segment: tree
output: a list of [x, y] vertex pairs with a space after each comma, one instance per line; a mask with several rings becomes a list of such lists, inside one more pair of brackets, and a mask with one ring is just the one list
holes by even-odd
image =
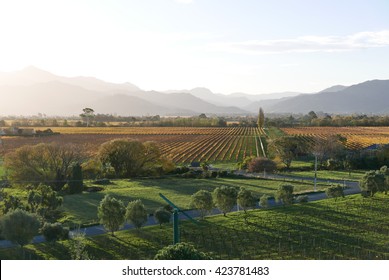
[[277, 166], [275, 162], [267, 158], [259, 157], [252, 159], [248, 164], [248, 171], [251, 172], [255, 173], [264, 172], [272, 172], [276, 170]]
[[145, 207], [141, 200], [137, 199], [139, 200], [132, 201], [128, 203], [126, 210], [126, 220], [129, 220], [135, 227], [139, 229], [140, 228], [146, 223], [148, 219], [148, 215]]
[[198, 251], [193, 245], [186, 243], [182, 242], [174, 245], [170, 245], [158, 251], [154, 258], [156, 260], [210, 260], [212, 259], [208, 254]]
[[306, 152], [307, 148], [306, 142], [301, 140], [299, 137], [289, 136], [284, 136], [274, 139], [269, 145], [269, 150], [273, 152], [274, 154], [278, 155], [284, 165], [289, 169], [293, 160], [297, 157], [299, 153]]
[[10, 179], [17, 183], [23, 183], [27, 184], [38, 185], [41, 183], [51, 186], [56, 190], [60, 190], [66, 183], [66, 179], [71, 175], [71, 167], [78, 163], [82, 162], [86, 157], [84, 153], [79, 146], [67, 144], [63, 145], [52, 143], [48, 144], [42, 143], [34, 146], [23, 146], [10, 153], [5, 156], [5, 166], [8, 170]]
[[154, 218], [157, 223], [162, 227], [162, 224], [167, 223], [169, 223], [171, 218], [172, 214], [171, 212], [167, 210], [162, 207], [160, 208], [158, 208], [154, 213]]
[[135, 140], [130, 140], [116, 139], [102, 144], [98, 152], [98, 156], [103, 165], [112, 167], [118, 177], [131, 177], [138, 176], [146, 171], [149, 173], [161, 163], [161, 153], [157, 145], [153, 142], [147, 142], [143, 143]]
[[55, 242], [59, 240], [68, 239], [69, 235], [69, 230], [68, 228], [64, 228], [62, 224], [58, 222], [54, 223], [44, 223], [43, 228], [42, 226], [41, 231], [47, 242]]
[[226, 216], [226, 213], [230, 211], [236, 204], [237, 196], [237, 192], [236, 188], [232, 187], [224, 186], [220, 186], [222, 187], [218, 187], [213, 191], [214, 201], [217, 207], [220, 211], [222, 211], [223, 215]]
[[260, 197], [259, 203], [262, 208], [267, 208], [268, 206], [268, 197], [269, 199], [268, 195], [264, 194]]
[[264, 112], [262, 108], [259, 108], [258, 120], [257, 122], [258, 128], [262, 128], [264, 127], [265, 119]]
[[245, 214], [249, 208], [255, 208], [257, 200], [257, 199], [253, 194], [252, 192], [242, 187], [241, 186], [240, 190], [237, 195], [237, 199], [238, 205], [244, 210]]
[[101, 224], [103, 224], [106, 229], [110, 231], [112, 236], [114, 236], [114, 232], [120, 229], [120, 227], [124, 224], [125, 220], [125, 208], [122, 202], [111, 196], [107, 194], [101, 201], [98, 207], [98, 217]]
[[56, 215], [56, 210], [62, 205], [63, 199], [60, 195], [49, 186], [43, 185], [42, 184], [37, 187], [33, 188], [29, 191], [27, 196], [28, 208], [32, 213], [38, 214], [45, 219], [55, 219]]
[[276, 192], [275, 197], [277, 201], [281, 201], [283, 204], [284, 205], [288, 205], [293, 203], [293, 199], [294, 199], [293, 193], [294, 187], [291, 185], [285, 184], [287, 185], [280, 185]]
[[329, 159], [335, 160], [340, 162], [344, 160], [346, 156], [346, 152], [344, 144], [348, 140], [340, 135], [333, 135], [326, 138], [317, 138], [313, 147], [312, 153], [317, 156], [319, 163], [322, 165]]
[[385, 165], [380, 168], [380, 173], [384, 175], [385, 177], [385, 185], [383, 190], [382, 191], [386, 194], [388, 193], [389, 189], [389, 168]]
[[203, 220], [207, 213], [209, 213], [213, 208], [213, 202], [212, 195], [209, 191], [205, 190], [200, 190], [191, 196], [191, 205], [200, 212], [200, 216]]
[[380, 192], [384, 192], [386, 188], [386, 183], [384, 174], [383, 174], [378, 171], [369, 171], [365, 173], [360, 182], [359, 185], [363, 193], [361, 194], [367, 194], [367, 196], [369, 196], [373, 197], [375, 193]]
[[86, 120], [87, 127], [89, 127], [90, 121], [92, 119], [95, 117], [94, 110], [90, 108], [85, 108], [84, 107], [82, 115], [81, 113], [80, 116], [85, 122]]
[[332, 198], [336, 199], [334, 200], [336, 201], [338, 197], [344, 197], [344, 191], [342, 186], [338, 185], [336, 186], [332, 186], [326, 189], [325, 194], [326, 192], [327, 197]]
[[81, 164], [77, 163], [72, 167], [72, 170], [71, 175], [67, 184], [68, 184], [68, 187], [66, 191], [70, 194], [81, 193], [83, 190], [83, 176]]
[[1, 220], [2, 235], [8, 240], [19, 245], [23, 248], [27, 244], [31, 242], [34, 236], [38, 234], [40, 226], [40, 222], [37, 215], [20, 209], [15, 210], [10, 212], [3, 216]]

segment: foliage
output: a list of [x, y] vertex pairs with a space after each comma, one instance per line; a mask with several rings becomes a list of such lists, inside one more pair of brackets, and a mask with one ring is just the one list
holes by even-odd
[[67, 183], [68, 187], [66, 190], [69, 194], [81, 193], [83, 190], [83, 176], [81, 164], [77, 163], [72, 167], [72, 171], [71, 176]]
[[85, 108], [84, 107], [82, 115], [81, 113], [80, 116], [86, 123], [87, 127], [89, 127], [90, 121], [92, 119], [95, 117], [94, 110], [91, 108]]
[[23, 146], [10, 153], [7, 153], [5, 157], [5, 166], [9, 172], [10, 179], [19, 184], [24, 184], [29, 183], [33, 185], [38, 185], [41, 183], [51, 186], [57, 190], [59, 190], [66, 184], [66, 179], [71, 173], [71, 167], [80, 162], [85, 158], [85, 156], [78, 146], [67, 144], [68, 145], [53, 144], [55, 143], [47, 144], [42, 143], [34, 146]]
[[236, 205], [237, 197], [237, 191], [235, 187], [222, 186], [214, 189], [213, 194], [216, 207], [221, 211], [222, 211], [223, 215], [226, 216], [226, 213], [230, 211]]
[[90, 260], [90, 257], [88, 252], [86, 248], [87, 242], [85, 235], [86, 234], [79, 231], [75, 233], [70, 241], [69, 252], [72, 260]]
[[156, 222], [160, 225], [160, 227], [165, 223], [169, 223], [171, 219], [172, 214], [171, 212], [167, 210], [162, 207], [160, 208], [158, 208], [154, 213], [154, 218]]
[[264, 194], [260, 197], [259, 201], [259, 205], [263, 208], [268, 208], [268, 202], [269, 196], [265, 194]]
[[18, 196], [12, 195], [7, 194], [9, 193], [3, 192], [1, 200], [3, 203], [2, 211], [4, 215], [5, 214], [13, 210], [19, 209], [23, 209], [25, 208], [21, 200]]
[[280, 201], [284, 204], [282, 205], [288, 205], [293, 203], [294, 196], [293, 195], [294, 187], [293, 185], [283, 184], [281, 185], [280, 185], [276, 192], [275, 197], [277, 201]]
[[257, 200], [257, 199], [253, 194], [253, 193], [245, 188], [241, 187], [240, 190], [237, 195], [237, 202], [240, 207], [246, 212], [248, 208], [255, 208]]
[[307, 203], [309, 199], [308, 195], [300, 195], [296, 197], [296, 202], [299, 203]]
[[125, 208], [122, 202], [111, 196], [107, 194], [101, 201], [98, 208], [98, 216], [100, 223], [104, 225], [104, 227], [110, 231], [113, 236], [114, 232], [118, 230], [124, 224], [125, 220]]
[[31, 242], [34, 236], [38, 234], [40, 226], [40, 222], [37, 215], [20, 209], [15, 210], [10, 212], [3, 216], [1, 220], [2, 235], [8, 240], [21, 246], [22, 247], [27, 244]]
[[55, 242], [59, 240], [61, 240], [68, 239], [69, 235], [69, 230], [68, 228], [64, 228], [62, 224], [58, 222], [54, 223], [48, 223], [46, 222], [41, 229], [41, 231], [47, 242]]
[[243, 170], [244, 170], [248, 169], [249, 163], [254, 159], [256, 158], [253, 156], [248, 156], [250, 157], [245, 157], [242, 161], [237, 164], [238, 169]]
[[342, 186], [338, 185], [336, 186], [332, 186], [326, 189], [325, 194], [326, 192], [327, 197], [332, 198], [334, 198], [336, 201], [338, 197], [344, 197], [344, 191]]
[[262, 128], [264, 127], [265, 119], [264, 112], [262, 108], [259, 108], [258, 120], [257, 122], [258, 128]]
[[375, 193], [380, 192], [385, 192], [386, 188], [386, 186], [385, 175], [381, 173], [378, 171], [367, 171], [359, 183], [359, 185], [362, 191], [367, 193], [371, 197], [375, 195]]
[[182, 242], [174, 245], [170, 245], [158, 251], [154, 258], [156, 260], [210, 260], [212, 259], [208, 254], [198, 251], [193, 245], [186, 243]]
[[212, 195], [209, 191], [205, 190], [200, 190], [191, 196], [191, 206], [192, 206], [199, 211], [201, 219], [205, 219], [204, 218], [208, 212], [209, 213], [213, 208], [213, 200]]
[[277, 167], [275, 162], [267, 158], [259, 157], [258, 157], [251, 160], [248, 165], [248, 171], [251, 172], [255, 173], [264, 172], [273, 172], [275, 171]]
[[55, 219], [56, 214], [56, 210], [62, 205], [63, 199], [60, 195], [49, 186], [44, 185], [40, 184], [40, 185], [36, 187], [32, 187], [29, 191], [27, 197], [28, 208], [32, 213], [36, 213], [45, 219], [52, 220], [50, 219]]
[[301, 139], [301, 138], [293, 136], [285, 136], [274, 139], [269, 145], [269, 150], [271, 151], [279, 157], [284, 165], [289, 169], [293, 160], [297, 158], [300, 153], [306, 153], [308, 148], [306, 142]]
[[148, 215], [146, 209], [144, 205], [140, 199], [129, 202], [126, 209], [126, 220], [129, 220], [135, 227], [139, 229], [140, 228], [146, 223], [148, 219]]
[[326, 138], [319, 138], [319, 137], [315, 139], [315, 144], [313, 148], [312, 153], [317, 156], [319, 163], [322, 165], [329, 159], [341, 161], [346, 157], [346, 153], [344, 144], [348, 140], [342, 136], [338, 134], [336, 135], [332, 135]]
[[106, 166], [112, 166], [115, 172], [116, 176], [127, 178], [141, 175], [147, 171], [154, 169], [161, 161], [161, 153], [157, 145], [152, 142], [147, 142], [143, 143], [135, 140], [129, 140], [117, 139], [105, 143], [101, 145], [98, 154], [100, 161]]

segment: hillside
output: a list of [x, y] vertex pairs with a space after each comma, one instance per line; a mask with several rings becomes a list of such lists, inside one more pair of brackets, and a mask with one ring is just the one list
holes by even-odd
[[321, 111], [329, 113], [348, 114], [356, 113], [367, 114], [383, 114], [389, 113], [389, 80], [373, 80], [351, 86], [335, 92], [322, 92], [315, 94], [304, 94], [284, 100], [282, 100], [266, 108], [268, 112], [283, 113], [307, 113], [312, 110], [317, 111]]

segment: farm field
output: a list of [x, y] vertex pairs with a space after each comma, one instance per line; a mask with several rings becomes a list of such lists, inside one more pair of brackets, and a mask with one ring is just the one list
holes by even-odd
[[[32, 145], [44, 142], [69, 143], [81, 145], [85, 146], [88, 151], [95, 153], [100, 145], [105, 142], [113, 139], [122, 138], [131, 138], [143, 141], [155, 141], [160, 147], [163, 154], [177, 163], [187, 163], [195, 161], [207, 161], [211, 162], [218, 161], [240, 161], [247, 156], [262, 156], [264, 152], [261, 146], [260, 134], [262, 136], [263, 131], [255, 127], [202, 128], [182, 127], [108, 127], [104, 128], [90, 127], [57, 127], [52, 129], [62, 134], [42, 137], [3, 137], [3, 148], [5, 153], [13, 150], [23, 145]], [[46, 127], [37, 127], [36, 129], [44, 130]]]
[[308, 142], [312, 142], [314, 138], [325, 138], [329, 136], [338, 134], [342, 136], [347, 138], [346, 147], [352, 149], [358, 149], [365, 148], [371, 145], [376, 144], [389, 144], [389, 127], [294, 127], [292, 128], [279, 128], [288, 135], [293, 135], [303, 137]]
[[[359, 194], [336, 200], [330, 199], [265, 210], [259, 210], [249, 211], [248, 222], [244, 223], [243, 212], [231, 213], [225, 218], [221, 215], [209, 217], [198, 226], [186, 221], [181, 221], [181, 241], [189, 242], [195, 245], [199, 250], [211, 253], [214, 259], [280, 259], [303, 260], [307, 259], [380, 260], [389, 260], [389, 197], [382, 194], [370, 199], [364, 199]], [[87, 251], [92, 259], [152, 259], [158, 250], [172, 243], [172, 224], [161, 227], [157, 226], [146, 227], [139, 230], [129, 230], [117, 232], [114, 237], [108, 234], [87, 238]], [[69, 251], [70, 241], [61, 241], [54, 244], [44, 243], [26, 245], [26, 255], [32, 259], [70, 259]], [[16, 248], [0, 250], [1, 259], [17, 259], [22, 255]]]

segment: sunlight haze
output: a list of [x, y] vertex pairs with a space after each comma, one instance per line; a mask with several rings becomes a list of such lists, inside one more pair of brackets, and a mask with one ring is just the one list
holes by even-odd
[[92, 76], [106, 81], [118, 83], [130, 82], [145, 90], [175, 90], [205, 87], [217, 93], [243, 92], [253, 94], [289, 91], [315, 92], [337, 84], [348, 85], [365, 80], [389, 78], [389, 1], [323, 1], [199, 0], [121, 0], [113, 1], [57, 0], [53, 1], [1, 0], [0, 5], [0, 71], [5, 72], [19, 70], [30, 65], [64, 76]]

